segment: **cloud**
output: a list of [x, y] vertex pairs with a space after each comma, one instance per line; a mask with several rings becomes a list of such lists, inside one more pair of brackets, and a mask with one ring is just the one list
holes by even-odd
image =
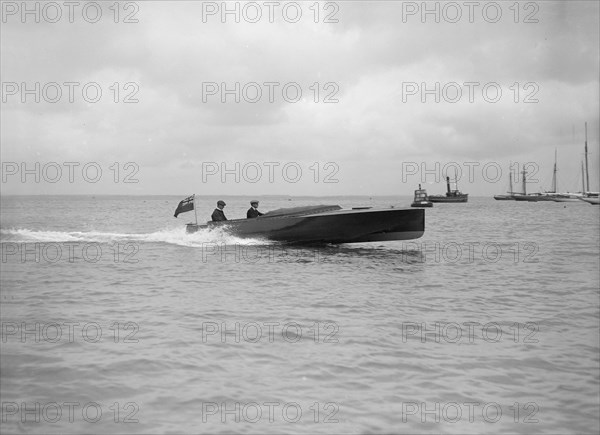
[[[566, 147], [564, 171], [577, 172], [581, 155], [583, 121], [589, 121], [589, 148], [598, 152], [599, 33], [597, 19], [599, 8], [597, 2], [556, 2], [501, 4], [502, 16], [495, 24], [490, 11], [475, 10], [471, 21], [462, 2], [461, 19], [454, 24], [448, 3], [427, 3], [439, 9], [439, 23], [433, 14], [409, 13], [422, 2], [320, 2], [317, 24], [313, 4], [302, 3], [302, 19], [291, 24], [277, 8], [270, 23], [266, 6], [259, 23], [237, 22], [229, 14], [224, 24], [220, 15], [202, 15], [207, 2], [138, 2], [137, 23], [122, 23], [127, 11], [122, 1], [118, 24], [109, 3], [103, 4], [103, 18], [93, 25], [75, 14], [74, 22], [22, 22], [20, 16], [7, 16], [2, 26], [2, 83], [43, 87], [51, 82], [59, 84], [64, 96], [57, 102], [33, 102], [33, 95], [2, 95], [2, 161], [72, 161], [135, 162], [143, 168], [144, 180], [137, 188], [147, 194], [178, 192], [204, 162], [299, 162], [303, 164], [336, 162], [344, 181], [323, 189], [341, 194], [410, 194], [415, 186], [400, 184], [397, 171], [402, 162], [497, 161], [507, 166], [510, 161], [539, 161], [551, 165], [554, 147]], [[254, 185], [211, 184], [214, 193], [256, 189]], [[81, 91], [90, 82], [103, 91], [99, 102], [90, 102]], [[469, 185], [472, 194], [496, 194], [497, 185]], [[266, 193], [284, 193], [291, 189], [288, 183], [262, 185]], [[292, 189], [299, 194], [320, 194], [312, 184], [297, 184]], [[484, 95], [483, 88], [492, 82], [502, 90], [501, 99], [492, 103], [495, 87]], [[10, 192], [27, 191], [28, 187], [8, 182], [4, 188]], [[68, 82], [78, 82], [73, 102], [68, 101]], [[65, 185], [46, 186], [52, 193], [67, 193]], [[106, 186], [106, 193], [119, 193], [120, 186]], [[470, 101], [469, 86], [464, 83], [478, 83]], [[415, 94], [406, 93], [412, 84], [419, 88]], [[338, 23], [323, 23], [326, 17], [337, 19]], [[240, 11], [253, 6], [239, 2]], [[297, 88], [303, 95], [295, 101]]]

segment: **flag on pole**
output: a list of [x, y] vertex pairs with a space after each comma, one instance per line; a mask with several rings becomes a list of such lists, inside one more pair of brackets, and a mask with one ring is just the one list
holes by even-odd
[[186, 198], [179, 203], [176, 210], [175, 211], [174, 216], [176, 219], [179, 214], [193, 210], [194, 210], [194, 199], [195, 195]]

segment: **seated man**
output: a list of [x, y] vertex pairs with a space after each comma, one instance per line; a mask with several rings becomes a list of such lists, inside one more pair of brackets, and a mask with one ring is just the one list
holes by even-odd
[[255, 218], [263, 215], [263, 213], [262, 213], [257, 210], [259, 203], [259, 201], [255, 200], [250, 201], [251, 207], [247, 212], [247, 218]]
[[226, 205], [225, 201], [219, 200], [217, 203], [217, 207], [213, 212], [211, 216], [212, 221], [227, 221], [227, 219], [225, 215], [224, 214], [223, 209]]

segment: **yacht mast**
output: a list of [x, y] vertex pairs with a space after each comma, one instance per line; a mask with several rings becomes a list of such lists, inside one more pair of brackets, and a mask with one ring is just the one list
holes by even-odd
[[555, 159], [553, 171], [552, 191], [552, 193], [557, 193], [557, 151], [555, 148]]
[[[587, 121], [585, 124], [585, 166], [586, 182], [587, 188], [589, 191], [589, 178], [588, 159], [588, 154], [587, 135]], [[585, 189], [584, 192], [585, 194]]]

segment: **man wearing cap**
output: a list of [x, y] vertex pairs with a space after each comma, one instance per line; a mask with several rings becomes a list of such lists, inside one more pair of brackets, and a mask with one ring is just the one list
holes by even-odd
[[251, 207], [247, 212], [247, 218], [256, 218], [263, 215], [264, 214], [257, 210], [259, 203], [259, 201], [255, 200], [250, 201]]
[[217, 203], [217, 207], [213, 212], [211, 216], [213, 222], [214, 221], [226, 221], [227, 219], [225, 215], [224, 216], [223, 208], [224, 208], [226, 204], [224, 201], [220, 200]]

